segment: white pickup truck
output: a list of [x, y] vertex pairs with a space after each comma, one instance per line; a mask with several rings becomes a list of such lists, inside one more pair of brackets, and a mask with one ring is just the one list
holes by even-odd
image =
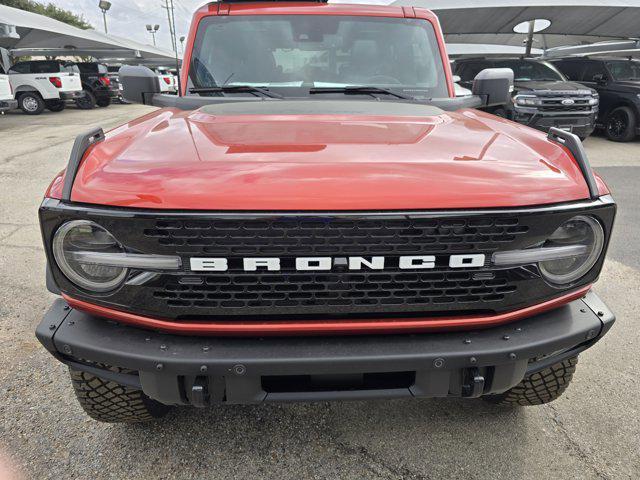
[[85, 95], [82, 86], [80, 73], [76, 65], [56, 60], [21, 61], [15, 64], [9, 69], [9, 80], [19, 107], [25, 114], [36, 115], [42, 113], [45, 108], [54, 112], [62, 111], [65, 107], [67, 100], [75, 100]]
[[3, 69], [0, 65], [0, 113], [4, 113], [6, 111], [17, 108], [17, 102], [14, 98], [13, 92], [9, 80], [9, 76], [5, 74]]

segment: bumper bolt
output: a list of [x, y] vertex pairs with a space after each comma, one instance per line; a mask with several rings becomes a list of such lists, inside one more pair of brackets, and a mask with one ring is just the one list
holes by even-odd
[[466, 339], [462, 342], [465, 344], [470, 344], [473, 342], [469, 339]]
[[521, 332], [522, 330], [522, 328], [520, 327], [518, 327], [514, 330], [517, 332]]
[[518, 357], [517, 356], [515, 353], [510, 353], [509, 355], [509, 359], [514, 360]]
[[156, 370], [161, 371], [164, 367], [165, 366], [161, 363], [158, 363], [156, 366]]
[[445, 362], [446, 361], [442, 358], [438, 358], [434, 360], [433, 365], [436, 368], [441, 368], [444, 366]]
[[599, 317], [603, 317], [604, 316], [604, 312], [602, 311], [598, 311], [597, 314]]
[[55, 330], [56, 326], [55, 324], [50, 324], [49, 327], [50, 330]]
[[471, 364], [475, 364], [477, 363], [477, 359], [474, 357], [470, 357], [469, 361]]
[[63, 311], [64, 309], [65, 311], [70, 309], [70, 306], [68, 305], [64, 305], [63, 307]]
[[238, 364], [233, 367], [233, 372], [237, 375], [244, 375], [246, 372], [246, 368], [245, 366], [241, 364]]
[[63, 346], [63, 352], [67, 354], [71, 354], [72, 352], [72, 350], [70, 346], [66, 344], [64, 345]]
[[168, 347], [164, 344], [161, 344], [160, 347], [161, 350], [166, 350], [167, 348]]
[[588, 340], [594, 337], [596, 333], [595, 330], [589, 330], [586, 335], [586, 339]]
[[510, 339], [510, 336], [509, 335], [505, 335], [501, 338], [506, 341]]
[[580, 310], [581, 313], [586, 313], [586, 309], [582, 308]]
[[203, 352], [205, 352], [209, 351], [210, 347], [208, 346], [203, 346], [202, 349]]
[[200, 372], [202, 373], [206, 373], [208, 369], [206, 365], [202, 365], [200, 368]]

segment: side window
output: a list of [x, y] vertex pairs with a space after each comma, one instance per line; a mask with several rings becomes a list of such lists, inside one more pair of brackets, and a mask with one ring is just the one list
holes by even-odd
[[460, 76], [462, 81], [468, 82], [473, 80], [477, 75], [481, 71], [487, 68], [489, 68], [492, 66], [487, 62], [465, 62], [460, 65], [460, 68], [456, 68], [456, 74]]
[[597, 75], [601, 75], [607, 78], [607, 72], [603, 65], [599, 62], [589, 62], [586, 68], [583, 76], [582, 81], [587, 82], [595, 82], [594, 77]]
[[52, 61], [39, 61], [37, 62], [33, 62], [31, 68], [31, 73], [58, 73], [60, 70], [60, 66], [58, 62]]
[[585, 69], [585, 65], [581, 62], [571, 61], [559, 61], [557, 62], [552, 62], [569, 80], [576, 81], [581, 81], [583, 78], [583, 73]]
[[30, 73], [30, 63], [28, 62], [22, 62], [14, 65], [9, 69], [9, 73], [27, 74]]

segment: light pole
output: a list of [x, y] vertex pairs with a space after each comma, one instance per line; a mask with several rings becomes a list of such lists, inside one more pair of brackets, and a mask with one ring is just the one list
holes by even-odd
[[100, 0], [98, 5], [101, 10], [103, 14], [104, 26], [105, 34], [109, 33], [108, 32], [107, 27], [106, 15], [107, 11], [111, 8], [112, 3], [106, 0]]
[[157, 24], [153, 25], [147, 24], [146, 27], [147, 31], [152, 34], [153, 40], [153, 45], [156, 46], [155, 34], [156, 34], [159, 29], [159, 25]]
[[184, 46], [185, 36], [181, 36], [179, 39], [181, 46], [181, 55], [183, 55], [184, 51]]

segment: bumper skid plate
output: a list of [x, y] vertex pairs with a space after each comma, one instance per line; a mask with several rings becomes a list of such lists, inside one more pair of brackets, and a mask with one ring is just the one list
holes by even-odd
[[[126, 326], [72, 309], [61, 299], [54, 303], [36, 330], [37, 338], [55, 357], [74, 368], [141, 389], [150, 397], [167, 404], [203, 406], [218, 402], [235, 403], [341, 400], [406, 397], [472, 397], [505, 391], [520, 382], [524, 376], [585, 350], [599, 340], [615, 321], [614, 315], [594, 293], [590, 292], [583, 298], [551, 311], [512, 323], [484, 330], [430, 334], [314, 337], [219, 338], [172, 335]], [[117, 373], [103, 369], [101, 365], [113, 365], [137, 371], [138, 375]]]

